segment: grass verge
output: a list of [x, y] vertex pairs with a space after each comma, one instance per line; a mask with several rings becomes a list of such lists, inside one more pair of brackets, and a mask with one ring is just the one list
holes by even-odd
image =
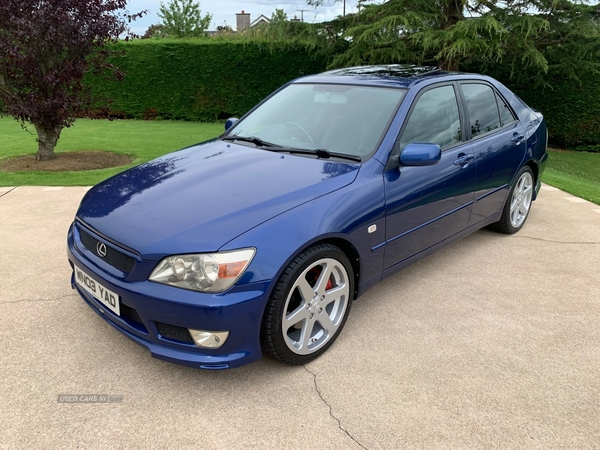
[[[213, 138], [224, 131], [224, 125], [192, 122], [121, 120], [116, 121], [80, 119], [70, 128], [64, 129], [55, 151], [59, 153], [72, 151], [95, 150], [110, 151], [121, 154], [129, 155], [134, 158], [131, 165], [116, 168], [76, 172], [0, 172], [0, 186], [19, 186], [28, 185], [61, 186], [93, 185], [130, 167], [182, 148]], [[17, 121], [9, 117], [0, 117], [0, 159], [31, 154], [32, 158], [37, 150], [35, 130], [31, 126], [28, 131], [22, 129]]]
[[556, 187], [569, 193], [600, 205], [600, 153], [576, 152], [566, 151], [548, 150], [549, 157], [546, 169], [542, 177], [542, 181], [552, 186]]

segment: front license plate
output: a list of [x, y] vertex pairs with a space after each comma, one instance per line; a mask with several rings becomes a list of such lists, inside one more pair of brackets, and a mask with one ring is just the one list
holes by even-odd
[[102, 285], [84, 272], [76, 266], [74, 266], [75, 278], [77, 284], [116, 314], [120, 316], [119, 296]]

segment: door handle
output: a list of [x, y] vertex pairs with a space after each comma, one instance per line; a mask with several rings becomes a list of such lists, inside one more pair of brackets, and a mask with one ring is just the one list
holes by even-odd
[[514, 133], [510, 140], [513, 143], [518, 144], [524, 139], [524, 135], [522, 134]]
[[455, 165], [465, 167], [476, 158], [473, 154], [459, 154], [459, 157], [452, 163]]

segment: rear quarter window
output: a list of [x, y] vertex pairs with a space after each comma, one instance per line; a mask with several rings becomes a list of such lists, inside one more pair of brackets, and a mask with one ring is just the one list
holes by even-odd
[[511, 109], [501, 96], [497, 92], [496, 97], [501, 118], [502, 126], [504, 126], [513, 122], [516, 120], [514, 115]]

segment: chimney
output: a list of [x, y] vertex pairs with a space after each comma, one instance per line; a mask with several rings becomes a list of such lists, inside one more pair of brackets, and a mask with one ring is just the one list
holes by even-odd
[[244, 12], [246, 11], [242, 10], [241, 13], [237, 13], [236, 16], [237, 32], [241, 32], [249, 28], [250, 28], [250, 14]]

